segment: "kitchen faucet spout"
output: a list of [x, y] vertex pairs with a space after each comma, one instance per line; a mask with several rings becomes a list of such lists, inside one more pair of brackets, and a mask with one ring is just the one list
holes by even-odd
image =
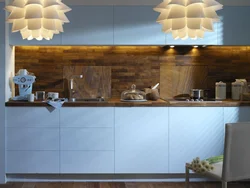
[[75, 94], [74, 87], [74, 79], [77, 78], [81, 78], [82, 80], [83, 76], [84, 75], [72, 75], [70, 78], [70, 84], [69, 82], [70, 87], [70, 91], [69, 95], [70, 99], [69, 100], [74, 102], [75, 100], [76, 99], [72, 97], [73, 95], [74, 92]]

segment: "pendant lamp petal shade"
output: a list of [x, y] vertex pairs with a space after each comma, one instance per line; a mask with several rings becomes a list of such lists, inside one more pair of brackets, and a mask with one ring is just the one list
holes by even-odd
[[11, 4], [6, 6], [5, 9], [6, 11], [10, 12], [6, 22], [13, 23], [12, 28], [12, 32], [16, 32], [20, 31], [23, 39], [32, 40], [32, 39], [43, 40], [41, 39], [51, 40], [54, 34], [58, 34], [63, 31], [63, 24], [69, 22], [68, 18], [66, 17], [65, 13], [70, 11], [71, 9], [59, 0], [13, 0]]
[[215, 11], [222, 9], [223, 5], [214, 0], [162, 0], [164, 1], [154, 8], [155, 11], [161, 13], [156, 21], [163, 25], [162, 31], [167, 33], [171, 33], [174, 39], [180, 39], [184, 40], [188, 38], [195, 39], [199, 38], [203, 38], [205, 32], [213, 32], [213, 23], [219, 21], [219, 17]]

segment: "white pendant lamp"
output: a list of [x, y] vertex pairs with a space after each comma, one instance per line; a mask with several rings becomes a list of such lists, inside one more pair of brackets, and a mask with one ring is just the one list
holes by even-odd
[[20, 31], [22, 38], [30, 40], [35, 39], [40, 40], [44, 39], [48, 40], [52, 39], [54, 34], [58, 34], [63, 31], [63, 24], [69, 22], [69, 21], [64, 14], [72, 9], [61, 2], [61, 0], [14, 0], [11, 4], [5, 7], [5, 11], [6, 10], [10, 12], [10, 14], [7, 19], [7, 22], [12, 23], [12, 32], [16, 32]]
[[163, 32], [169, 33], [171, 32], [174, 39], [180, 39], [184, 40], [188, 38], [188, 37], [192, 39], [203, 38], [206, 31], [211, 32], [213, 31], [213, 23], [220, 21], [216, 11], [222, 9], [224, 6], [214, 0], [165, 0], [160, 4], [154, 8], [155, 11], [160, 12], [160, 15], [156, 21], [163, 25]]

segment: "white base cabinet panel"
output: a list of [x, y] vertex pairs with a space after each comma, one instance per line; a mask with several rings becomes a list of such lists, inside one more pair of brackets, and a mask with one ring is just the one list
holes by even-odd
[[59, 172], [59, 151], [7, 151], [6, 156], [6, 173], [19, 174], [23, 174], [21, 173], [27, 174], [31, 173], [50, 174], [54, 174], [52, 173], [58, 174]]
[[54, 111], [52, 107], [45, 108], [47, 107], [10, 107], [6, 108], [6, 123], [7, 127], [22, 127], [20, 128], [27, 127], [59, 127], [59, 110], [55, 110]]
[[114, 150], [114, 129], [112, 128], [61, 128], [60, 133], [61, 141], [60, 139], [60, 144], [61, 150]]
[[227, 123], [246, 122], [249, 122], [250, 120], [250, 107], [225, 107], [224, 110], [224, 121], [225, 125]]
[[60, 126], [63, 127], [114, 127], [114, 108], [112, 107], [84, 107], [76, 108], [66, 107], [68, 108], [64, 108], [60, 109]]
[[173, 107], [169, 109], [169, 173], [185, 173], [185, 162], [191, 162], [193, 158], [198, 157], [205, 159], [214, 156], [223, 154], [224, 144], [224, 128], [223, 107]]
[[139, 107], [127, 108], [116, 108], [115, 111], [115, 173], [168, 173], [168, 108], [164, 107], [163, 108], [159, 107]]
[[61, 170], [60, 173], [64, 173], [69, 174], [74, 173], [72, 174], [83, 173], [94, 173], [98, 174], [107, 173], [114, 173], [114, 152], [112, 151], [61, 151], [61, 157], [60, 166]]
[[6, 143], [7, 141], [6, 149], [9, 150], [59, 150], [59, 128], [40, 128], [28, 127], [30, 128], [25, 127], [21, 128], [22, 127], [7, 127], [6, 132], [7, 132]]

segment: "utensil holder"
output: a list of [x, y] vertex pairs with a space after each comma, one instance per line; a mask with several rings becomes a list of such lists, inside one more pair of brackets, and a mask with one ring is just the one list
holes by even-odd
[[146, 94], [146, 98], [147, 100], [151, 100], [155, 101], [159, 99], [160, 97], [159, 91], [160, 90], [156, 89], [145, 88], [144, 90]]

